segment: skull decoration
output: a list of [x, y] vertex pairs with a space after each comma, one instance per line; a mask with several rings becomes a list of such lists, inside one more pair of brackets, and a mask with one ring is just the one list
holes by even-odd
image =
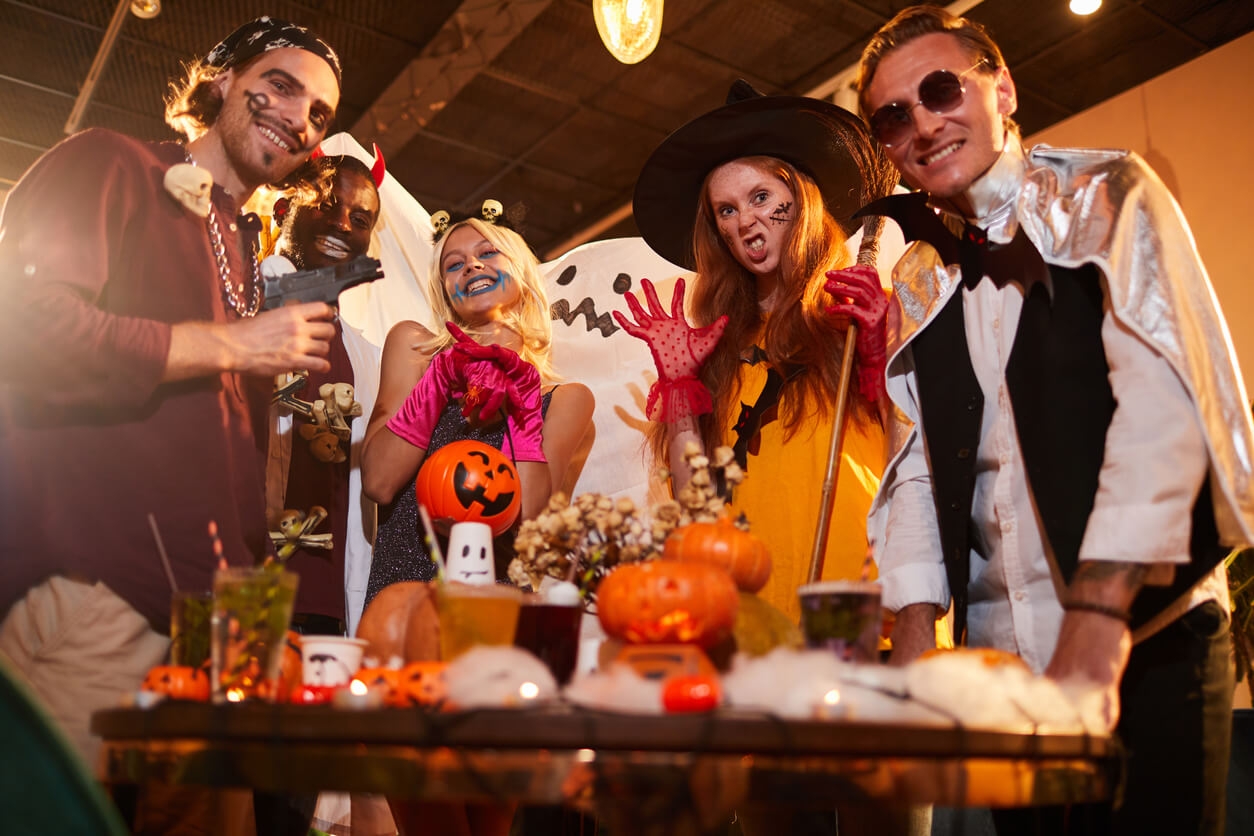
[[167, 170], [163, 181], [164, 187], [180, 204], [201, 218], [206, 218], [210, 210], [211, 191], [213, 183], [212, 175], [204, 169], [188, 163], [179, 163]]
[[498, 221], [503, 212], [503, 205], [498, 201], [494, 199], [488, 199], [483, 202], [481, 209], [481, 214], [484, 221], [494, 224]]

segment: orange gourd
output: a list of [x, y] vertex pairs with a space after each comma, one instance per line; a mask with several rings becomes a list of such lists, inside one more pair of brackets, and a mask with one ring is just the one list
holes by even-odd
[[479, 522], [488, 524], [498, 536], [510, 528], [518, 516], [521, 506], [521, 488], [516, 467], [501, 451], [487, 444], [472, 440], [458, 440], [438, 449], [427, 457], [419, 471], [415, 483], [417, 501], [426, 508], [432, 519], [450, 519], [456, 522]]
[[163, 694], [172, 699], [182, 700], [207, 701], [210, 695], [210, 680], [205, 670], [200, 667], [165, 665], [157, 665], [148, 671], [141, 686], [141, 690]]
[[723, 639], [733, 627], [739, 602], [736, 584], [725, 570], [707, 563], [658, 560], [623, 564], [617, 567], [602, 580], [597, 593], [598, 617], [607, 634], [630, 643], [689, 643], [707, 648]]
[[765, 543], [727, 518], [723, 518], [715, 522], [698, 522], [676, 528], [665, 540], [662, 558], [668, 559], [709, 563], [718, 566], [728, 572], [740, 590], [754, 594], [765, 586], [772, 568], [771, 557]]

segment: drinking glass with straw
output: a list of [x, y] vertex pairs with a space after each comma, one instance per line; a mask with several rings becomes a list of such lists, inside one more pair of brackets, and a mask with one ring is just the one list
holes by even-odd
[[213, 609], [211, 623], [212, 676], [213, 698], [215, 702], [237, 702], [252, 699], [274, 700], [277, 694], [280, 667], [298, 584], [298, 575], [284, 570], [282, 562], [269, 558], [260, 566], [242, 567], [227, 567], [216, 523], [210, 521], [209, 532], [219, 567], [214, 575]]
[[148, 522], [161, 563], [171, 588], [170, 661], [172, 665], [199, 667], [210, 658], [209, 625], [211, 609], [211, 594], [206, 591], [186, 591], [179, 588], [168, 553], [164, 545], [154, 514], [148, 513]]

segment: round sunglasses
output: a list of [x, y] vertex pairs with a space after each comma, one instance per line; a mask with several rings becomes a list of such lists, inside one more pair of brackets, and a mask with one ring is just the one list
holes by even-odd
[[876, 110], [869, 119], [869, 125], [873, 136], [883, 145], [891, 148], [910, 138], [915, 128], [912, 112], [917, 106], [923, 106], [933, 113], [940, 114], [951, 112], [961, 104], [965, 90], [963, 79], [970, 73], [987, 63], [987, 59], [981, 58], [976, 64], [960, 74], [956, 74], [949, 70], [937, 70], [930, 73], [921, 80], [918, 89], [918, 101], [909, 105], [897, 102], [887, 104]]

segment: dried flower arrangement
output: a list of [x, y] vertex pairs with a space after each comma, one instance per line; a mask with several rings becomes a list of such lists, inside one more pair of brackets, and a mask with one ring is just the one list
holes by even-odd
[[[582, 494], [571, 501], [562, 493], [555, 494], [537, 518], [523, 522], [514, 542], [516, 555], [508, 569], [510, 582], [537, 590], [545, 575], [575, 583], [586, 601], [595, 600], [596, 589], [604, 575], [616, 564], [652, 559], [660, 554], [667, 536], [677, 527], [694, 522], [712, 522], [727, 515], [726, 494], [744, 479], [744, 472], [735, 461], [733, 451], [728, 446], [715, 449], [712, 461], [692, 442], [686, 448], [683, 456], [693, 476], [675, 498], [656, 505], [646, 517], [630, 498], [612, 498], [594, 493]], [[661, 470], [658, 478], [669, 479], [669, 472]]]

